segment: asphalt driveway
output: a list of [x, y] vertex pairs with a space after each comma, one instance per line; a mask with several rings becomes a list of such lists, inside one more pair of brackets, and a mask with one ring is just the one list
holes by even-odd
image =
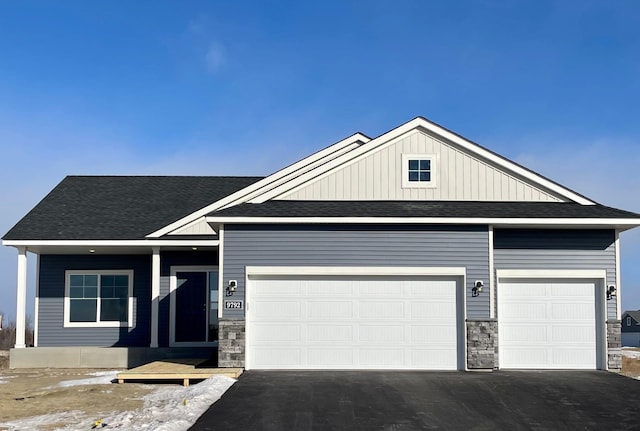
[[192, 430], [390, 430], [399, 431], [422, 430], [640, 430], [640, 381], [602, 371], [502, 371], [490, 373], [455, 372], [264, 372], [248, 371], [193, 425]]

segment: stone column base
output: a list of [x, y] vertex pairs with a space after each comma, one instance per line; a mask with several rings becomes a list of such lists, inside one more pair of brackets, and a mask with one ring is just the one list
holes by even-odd
[[622, 365], [621, 333], [621, 320], [607, 320], [606, 324], [607, 332], [607, 362], [608, 370], [614, 372], [620, 372]]
[[467, 337], [467, 368], [470, 370], [492, 370], [498, 368], [498, 336], [497, 331], [498, 325], [496, 319], [467, 319], [466, 323]]
[[245, 364], [245, 321], [241, 320], [219, 319], [219, 336], [218, 359], [218, 367], [225, 368], [244, 368]]

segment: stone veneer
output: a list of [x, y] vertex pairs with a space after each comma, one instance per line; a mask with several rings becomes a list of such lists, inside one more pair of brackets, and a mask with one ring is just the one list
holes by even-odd
[[498, 368], [498, 335], [497, 331], [498, 325], [496, 319], [468, 319], [466, 323], [467, 331], [467, 367], [469, 370], [490, 369]]
[[607, 363], [609, 371], [618, 372], [621, 370], [622, 362], [621, 335], [621, 320], [607, 320], [606, 324], [607, 332]]
[[219, 319], [219, 336], [218, 359], [218, 367], [235, 367], [244, 368], [245, 364], [245, 320]]

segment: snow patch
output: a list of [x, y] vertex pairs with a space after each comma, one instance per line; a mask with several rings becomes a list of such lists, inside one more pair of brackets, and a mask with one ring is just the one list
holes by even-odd
[[96, 377], [85, 379], [63, 381], [54, 386], [46, 388], [49, 389], [56, 387], [70, 387], [84, 385], [105, 384], [109, 384], [116, 379], [118, 373], [122, 371], [103, 371], [99, 372], [95, 372], [87, 374]]
[[640, 351], [638, 350], [634, 350], [627, 348], [623, 347], [622, 350], [622, 355], [629, 358], [640, 359]]
[[[236, 379], [216, 375], [198, 384], [187, 387], [162, 387], [144, 397], [144, 406], [139, 410], [115, 413], [98, 418], [89, 418], [83, 412], [74, 411], [43, 415], [0, 424], [2, 426], [17, 431], [33, 431], [43, 429], [51, 430], [52, 426], [61, 425], [56, 429], [71, 431], [83, 431], [91, 428], [98, 419], [105, 430], [116, 428], [131, 431], [184, 431], [191, 427], [195, 422], [208, 408], [212, 404], [220, 398], [225, 391], [235, 383]], [[95, 378], [109, 378], [106, 374]]]

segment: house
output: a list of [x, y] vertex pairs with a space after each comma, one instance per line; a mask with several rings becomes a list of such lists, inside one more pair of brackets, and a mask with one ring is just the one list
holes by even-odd
[[622, 316], [621, 322], [622, 326], [621, 332], [621, 338], [622, 346], [640, 347], [640, 309], [635, 311], [625, 311]]
[[620, 369], [621, 360], [619, 233], [640, 225], [640, 215], [601, 205], [420, 116], [373, 139], [359, 132], [267, 177], [67, 177], [3, 237], [3, 244], [17, 248], [17, 326], [24, 329], [28, 255], [36, 255], [38, 270], [35, 297], [35, 347], [26, 347], [20, 330], [11, 357], [11, 366], [132, 366], [153, 359], [217, 354], [219, 366], [252, 369], [406, 369], [429, 370], [523, 369]]

